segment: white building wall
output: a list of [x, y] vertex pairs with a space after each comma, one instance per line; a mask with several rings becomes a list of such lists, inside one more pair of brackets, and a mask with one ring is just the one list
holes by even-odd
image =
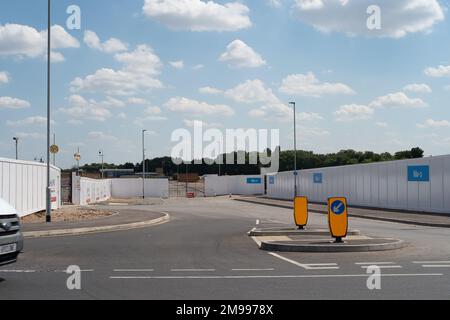
[[260, 175], [236, 176], [216, 176], [210, 175], [205, 177], [205, 196], [209, 197], [213, 196], [230, 195], [228, 194], [241, 195], [260, 195], [264, 194], [264, 177]]
[[[306, 170], [299, 171], [298, 182], [299, 195], [305, 195], [313, 202], [326, 203], [328, 198], [334, 196], [346, 196], [350, 205], [380, 208], [430, 212], [450, 213], [450, 156], [440, 156], [427, 158], [337, 167]], [[294, 199], [294, 172], [282, 172], [272, 176], [272, 184], [268, 176], [268, 196], [273, 198], [286, 199]], [[430, 174], [429, 181], [416, 182], [408, 181], [408, 166], [429, 166]], [[323, 183], [314, 183], [313, 177], [315, 173], [322, 174]]]
[[[16, 208], [20, 216], [25, 216], [37, 212], [42, 211], [46, 209], [46, 186], [47, 182], [46, 173], [46, 164], [0, 158], [0, 197]], [[51, 166], [50, 178], [52, 205], [52, 209], [57, 209], [61, 207], [61, 190], [60, 186], [61, 182], [61, 172], [59, 168]]]
[[[131, 198], [142, 197], [142, 179], [111, 179], [112, 187], [112, 197], [119, 198]], [[169, 198], [169, 183], [168, 179], [145, 179], [145, 197], [162, 198]]]

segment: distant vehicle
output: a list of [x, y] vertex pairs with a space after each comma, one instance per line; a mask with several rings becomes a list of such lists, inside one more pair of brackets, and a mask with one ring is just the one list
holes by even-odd
[[21, 228], [20, 219], [18, 215], [16, 210], [10, 205], [6, 202], [0, 198], [0, 266], [10, 264], [16, 262], [19, 254], [23, 248], [23, 236], [21, 232]]

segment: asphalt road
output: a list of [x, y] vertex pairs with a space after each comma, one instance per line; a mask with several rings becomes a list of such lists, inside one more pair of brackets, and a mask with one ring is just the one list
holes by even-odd
[[[446, 299], [450, 297], [450, 229], [421, 227], [393, 223], [354, 219], [350, 220], [350, 227], [371, 235], [400, 238], [409, 242], [409, 247], [396, 251], [377, 253], [347, 254], [279, 253], [275, 255], [258, 249], [255, 242], [245, 234], [256, 225], [291, 224], [291, 210], [245, 203], [221, 198], [217, 199], [171, 200], [162, 205], [131, 207], [141, 210], [145, 209], [170, 213], [172, 220], [165, 224], [144, 229], [70, 237], [32, 239], [26, 241], [25, 252], [17, 264], [0, 268], [0, 299], [192, 299], [196, 300], [227, 299]], [[366, 266], [375, 263], [382, 267], [381, 290], [368, 290]], [[69, 265], [78, 265], [82, 269], [81, 290], [68, 290], [66, 284], [68, 275], [64, 272]], [[326, 216], [313, 213], [309, 221], [312, 225], [326, 227]]]

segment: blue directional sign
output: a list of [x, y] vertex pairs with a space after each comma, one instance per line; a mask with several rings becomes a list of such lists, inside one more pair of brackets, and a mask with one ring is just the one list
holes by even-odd
[[343, 214], [345, 212], [346, 208], [346, 207], [345, 203], [340, 200], [335, 200], [331, 205], [331, 210], [334, 214], [339, 215]]
[[273, 176], [269, 176], [269, 183], [270, 185], [274, 185], [275, 183], [275, 177]]
[[294, 176], [298, 176], [299, 173], [296, 171], [294, 171]]
[[314, 184], [322, 184], [323, 182], [323, 174], [321, 173], [314, 173], [313, 176], [313, 180]]
[[260, 178], [247, 178], [247, 184], [260, 184], [262, 183], [262, 179]]
[[408, 181], [411, 182], [429, 182], [430, 180], [430, 167], [426, 165], [421, 165], [423, 166], [408, 166]]

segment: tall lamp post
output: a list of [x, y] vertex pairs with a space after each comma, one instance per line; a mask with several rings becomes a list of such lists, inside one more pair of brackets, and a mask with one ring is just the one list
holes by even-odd
[[13, 137], [13, 139], [15, 142], [15, 159], [18, 160], [18, 147], [19, 137]]
[[297, 174], [298, 176], [297, 167], [297, 136], [296, 117], [296, 102], [290, 102], [289, 104], [293, 106], [294, 116], [294, 190], [295, 196], [296, 198], [298, 194], [297, 181]]
[[50, 135], [51, 115], [50, 111], [51, 101], [50, 94], [51, 96], [51, 0], [48, 0], [48, 18], [47, 41], [47, 151], [47, 178], [46, 201], [46, 222], [51, 224], [51, 200], [50, 177]]
[[142, 177], [143, 180], [142, 183], [142, 198], [145, 199], [145, 174], [146, 170], [145, 161], [145, 133], [148, 131], [144, 129], [143, 131], [142, 129], [142, 154], [143, 158]]
[[104, 179], [104, 152], [103, 150], [99, 150], [99, 157], [101, 157], [101, 178]]

